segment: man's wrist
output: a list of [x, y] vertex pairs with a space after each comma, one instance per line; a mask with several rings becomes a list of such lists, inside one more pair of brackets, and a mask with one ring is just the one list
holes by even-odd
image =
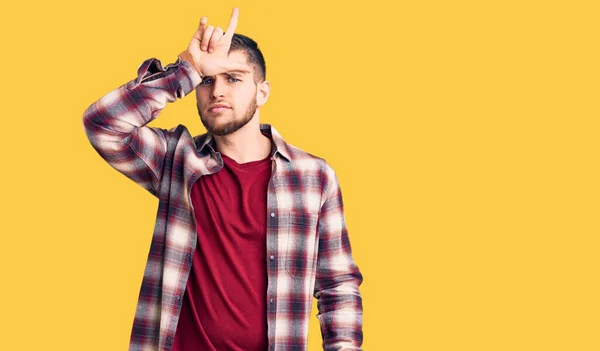
[[192, 56], [190, 52], [188, 50], [184, 50], [186, 51], [181, 52], [178, 56], [181, 60], [186, 61], [192, 66], [202, 79], [203, 75], [200, 69], [194, 61]]

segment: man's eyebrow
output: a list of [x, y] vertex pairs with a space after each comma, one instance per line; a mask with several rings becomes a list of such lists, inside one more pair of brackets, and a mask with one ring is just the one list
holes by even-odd
[[[252, 72], [248, 70], [232, 70], [225, 72], [218, 74], [219, 75], [224, 75], [239, 74], [248, 74]], [[204, 76], [204, 78], [211, 78], [215, 76], [213, 76]]]
[[252, 72], [248, 70], [233, 70], [225, 72], [225, 74], [234, 73], [236, 73], [247, 74]]

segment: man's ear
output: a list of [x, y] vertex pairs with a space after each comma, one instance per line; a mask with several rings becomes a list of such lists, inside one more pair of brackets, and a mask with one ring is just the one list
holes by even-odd
[[259, 107], [265, 104], [270, 94], [270, 82], [265, 80], [257, 84], [257, 97], [256, 95], [257, 105]]

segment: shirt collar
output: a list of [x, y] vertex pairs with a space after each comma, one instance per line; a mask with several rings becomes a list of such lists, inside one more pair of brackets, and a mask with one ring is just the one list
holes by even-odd
[[[260, 125], [260, 131], [268, 135], [271, 140], [272, 144], [272, 152], [271, 156], [278, 154], [284, 157], [287, 161], [291, 161], [291, 158], [289, 150], [289, 146], [282, 137], [279, 133], [273, 126], [269, 124], [264, 123]], [[202, 151], [205, 147], [209, 147], [213, 152], [215, 147], [215, 142], [212, 133], [208, 132], [202, 143], [199, 147], [199, 150]]]

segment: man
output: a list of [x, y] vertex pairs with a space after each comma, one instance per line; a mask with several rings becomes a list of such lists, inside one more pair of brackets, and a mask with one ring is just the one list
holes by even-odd
[[[187, 49], [180, 54], [176, 62], [163, 67], [157, 59], [146, 60], [139, 68], [137, 78], [112, 91], [88, 107], [82, 117], [85, 131], [94, 149], [114, 168], [143, 187], [159, 199], [158, 215], [142, 283], [128, 350], [216, 350], [223, 351], [306, 350], [312, 297], [316, 298], [324, 350], [362, 350], [362, 300], [359, 290], [363, 278], [353, 259], [344, 216], [341, 193], [336, 175], [327, 162], [285, 142], [273, 126], [259, 123], [260, 107], [266, 103], [270, 90], [262, 54], [253, 39], [234, 33], [240, 11], [234, 7], [227, 31], [208, 25], [204, 16]], [[169, 130], [147, 126], [167, 104], [192, 92], [196, 92], [197, 110], [208, 133], [192, 137], [185, 126], [179, 125]]]

